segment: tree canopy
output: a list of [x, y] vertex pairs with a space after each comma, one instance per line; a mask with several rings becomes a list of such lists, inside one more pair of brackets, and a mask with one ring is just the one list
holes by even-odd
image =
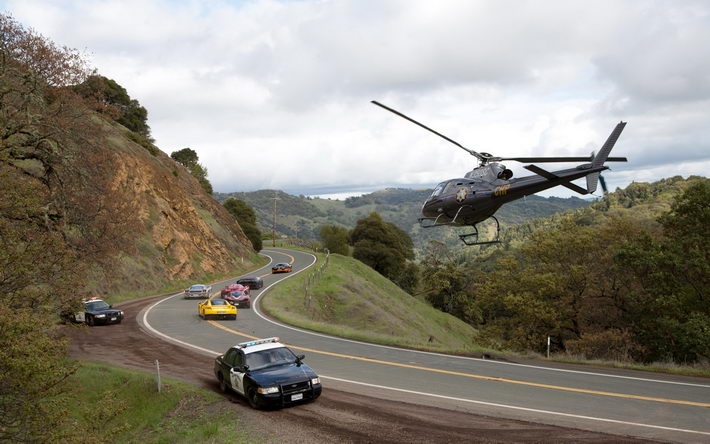
[[80, 171], [71, 160], [80, 157], [91, 168], [106, 168], [109, 159], [94, 149], [97, 130], [90, 122], [84, 102], [67, 87], [85, 80], [90, 73], [87, 62], [77, 51], [59, 47], [31, 30], [27, 30], [7, 15], [0, 14], [0, 180], [3, 185], [0, 201], [0, 365], [0, 442], [36, 442], [61, 441], [57, 425], [69, 419], [62, 406], [54, 405], [54, 396], [66, 388], [61, 382], [75, 371], [75, 366], [67, 357], [67, 343], [57, 333], [55, 325], [61, 312], [78, 310], [88, 274], [84, 259], [99, 262], [107, 260], [107, 251], [123, 244], [122, 230], [132, 230], [123, 224], [128, 208], [115, 208], [108, 204], [113, 196], [110, 184], [96, 180], [89, 186], [85, 180], [90, 171]]
[[411, 238], [404, 230], [389, 222], [385, 222], [378, 213], [373, 212], [368, 217], [358, 220], [356, 226], [350, 233], [350, 243], [353, 247], [353, 257], [363, 262], [397, 284], [406, 291], [413, 291], [416, 287], [418, 280], [415, 266], [408, 265], [407, 261], [414, 259], [413, 244]]
[[241, 227], [247, 237], [251, 242], [254, 249], [258, 251], [262, 249], [262, 242], [261, 233], [256, 224], [256, 215], [253, 209], [242, 200], [234, 198], [229, 198], [222, 204], [228, 212], [233, 215]]
[[136, 100], [131, 98], [125, 89], [115, 81], [100, 75], [95, 74], [90, 76], [82, 83], [73, 87], [76, 92], [87, 100], [96, 111], [106, 114], [130, 130], [152, 141], [150, 134], [150, 128], [147, 122], [149, 112]]
[[345, 256], [349, 255], [348, 237], [349, 231], [344, 227], [333, 225], [324, 225], [319, 231], [319, 235], [324, 247], [328, 249], [330, 253], [345, 255]]
[[170, 156], [177, 162], [187, 168], [191, 175], [196, 178], [206, 192], [211, 195], [213, 192], [213, 188], [207, 177], [207, 169], [200, 164], [198, 156], [196, 152], [190, 148], [184, 148], [174, 152]]
[[671, 210], [658, 219], [663, 227], [664, 236], [657, 240], [649, 236], [627, 245], [618, 253], [618, 262], [633, 272], [628, 286], [630, 305], [628, 312], [628, 322], [633, 328], [638, 341], [645, 346], [646, 352], [643, 360], [671, 360], [684, 363], [710, 359], [710, 223], [710, 180], [703, 179], [695, 182], [673, 202]]
[[433, 305], [452, 313], [476, 326], [491, 346], [523, 351], [544, 352], [549, 336], [553, 351], [587, 358], [637, 362], [670, 361], [681, 363], [706, 362], [710, 357], [710, 307], [708, 290], [710, 283], [710, 234], [707, 221], [710, 216], [710, 180], [694, 177], [685, 190], [676, 194], [669, 209], [655, 222], [638, 216], [646, 211], [643, 202], [675, 185], [673, 181], [658, 186], [638, 185], [618, 196], [611, 196], [635, 208], [634, 212], [616, 210], [606, 202], [556, 218], [556, 223], [531, 233], [520, 247], [501, 251], [491, 264], [479, 261], [458, 263], [432, 254], [424, 260], [423, 280], [427, 285], [427, 297]]

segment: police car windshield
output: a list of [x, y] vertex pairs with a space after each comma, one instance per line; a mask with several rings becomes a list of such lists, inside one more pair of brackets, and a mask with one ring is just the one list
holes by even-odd
[[246, 357], [246, 362], [250, 370], [257, 370], [273, 366], [289, 364], [294, 363], [296, 358], [294, 354], [288, 349], [284, 347], [280, 347], [247, 354]]
[[86, 303], [86, 306], [88, 310], [93, 311], [104, 310], [110, 308], [108, 303], [104, 301], [99, 300], [97, 301], [91, 301]]

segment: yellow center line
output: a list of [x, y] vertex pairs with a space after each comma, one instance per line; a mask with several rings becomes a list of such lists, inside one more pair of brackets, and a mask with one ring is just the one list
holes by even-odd
[[[561, 386], [517, 380], [505, 378], [480, 375], [420, 366], [349, 355], [284, 344], [294, 349], [312, 353], [353, 360], [410, 369], [470, 378], [475, 379], [515, 384], [548, 389], [604, 396], [639, 400], [693, 406], [710, 408], [710, 403], [706, 403], [673, 399], [665, 398], [660, 398], [638, 395], [618, 393], [587, 389]], [[244, 337], [252, 340], [261, 338], [250, 335], [228, 328], [223, 325], [213, 321], [209, 321], [210, 324], [221, 329], [236, 335]]]
[[282, 254], [289, 257], [290, 259], [289, 263], [294, 264], [296, 261], [295, 257], [285, 252], [281, 251], [274, 250], [270, 250], [268, 251], [273, 251], [271, 252]]

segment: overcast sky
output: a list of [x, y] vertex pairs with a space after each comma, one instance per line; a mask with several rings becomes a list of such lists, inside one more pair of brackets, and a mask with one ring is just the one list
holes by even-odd
[[[431, 188], [444, 179], [459, 177], [478, 164], [472, 156], [454, 145], [369, 102], [375, 99], [437, 130], [470, 149], [500, 156], [587, 155], [599, 147], [620, 119], [629, 122], [611, 155], [629, 157], [629, 163], [614, 163], [604, 177], [612, 190], [635, 181], [649, 182], [677, 175], [707, 175], [710, 170], [710, 2], [702, 0], [491, 1], [455, 0], [251, 0], [0, 0], [0, 10], [58, 44], [86, 52], [99, 73], [118, 82], [149, 111], [149, 124], [158, 147], [168, 154], [188, 146], [196, 151], [216, 192], [280, 189], [292, 194], [318, 195], [370, 191], [387, 187]], [[530, 174], [519, 163], [507, 161], [517, 177]], [[572, 196], [567, 188], [559, 187], [542, 195]], [[546, 164], [543, 168], [560, 169], [570, 165]]]

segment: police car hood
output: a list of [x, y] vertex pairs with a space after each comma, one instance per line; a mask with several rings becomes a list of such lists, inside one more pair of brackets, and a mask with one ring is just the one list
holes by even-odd
[[108, 308], [104, 309], [86, 309], [85, 311], [93, 315], [101, 314], [110, 315], [116, 315], [120, 314], [121, 310], [119, 309]]
[[317, 377], [316, 373], [308, 366], [304, 364], [299, 365], [293, 364], [277, 365], [268, 367], [250, 372], [251, 377], [258, 383], [265, 386], [270, 385], [279, 385]]

